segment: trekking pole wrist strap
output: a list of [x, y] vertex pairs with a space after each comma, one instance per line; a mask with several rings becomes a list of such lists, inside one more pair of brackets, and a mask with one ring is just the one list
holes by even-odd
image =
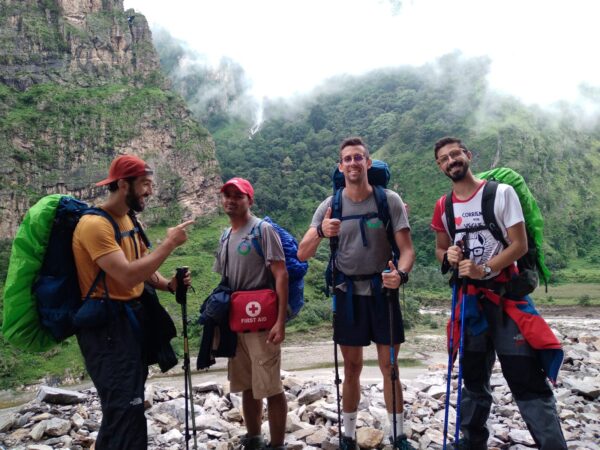
[[397, 272], [400, 277], [401, 281], [401, 285], [403, 285], [407, 283], [409, 279], [409, 275], [408, 273], [401, 270], [397, 270]]
[[450, 270], [451, 266], [448, 259], [448, 255], [446, 251], [443, 256], [443, 258], [441, 266], [441, 273], [444, 274], [445, 274]]
[[169, 292], [173, 295], [175, 295], [176, 292], [175, 291], [171, 285], [171, 281], [173, 280], [169, 280], [166, 285], [167, 287], [168, 292]]

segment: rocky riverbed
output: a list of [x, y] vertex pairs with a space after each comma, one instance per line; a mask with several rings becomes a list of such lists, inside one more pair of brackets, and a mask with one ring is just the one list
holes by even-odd
[[[566, 357], [555, 392], [564, 433], [570, 449], [600, 449], [600, 319], [575, 317], [548, 320], [557, 335], [564, 342]], [[36, 399], [11, 412], [0, 415], [0, 445], [7, 449], [24, 450], [46, 450], [58, 448], [89, 449], [95, 439], [101, 418], [99, 401], [94, 388], [77, 391], [64, 391], [42, 386]], [[288, 404], [286, 439], [289, 450], [334, 449], [338, 446], [336, 397], [333, 383], [321, 377], [314, 377], [308, 372], [284, 372], [283, 378]], [[446, 366], [437, 362], [413, 378], [403, 378], [404, 395], [409, 439], [417, 449], [442, 449], [446, 377]], [[193, 395], [195, 408], [198, 449], [226, 450], [238, 447], [240, 438], [244, 433], [240, 396], [228, 392], [227, 383], [211, 381], [194, 383]], [[184, 449], [185, 420], [184, 397], [181, 389], [150, 381], [146, 391], [146, 411], [149, 435], [149, 449]], [[488, 448], [526, 449], [534, 447], [534, 443], [522, 420], [497, 364], [492, 379], [494, 404], [488, 424], [491, 432]], [[387, 418], [383, 400], [382, 382], [363, 382], [358, 422], [358, 442], [361, 448], [389, 449]], [[455, 417], [456, 381], [454, 377], [449, 416], [452, 430]], [[268, 435], [266, 423], [262, 430]]]

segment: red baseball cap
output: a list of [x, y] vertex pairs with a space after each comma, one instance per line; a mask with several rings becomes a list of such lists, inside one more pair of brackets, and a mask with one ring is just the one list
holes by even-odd
[[123, 155], [114, 159], [111, 164], [107, 178], [97, 183], [96, 186], [101, 186], [109, 184], [120, 179], [121, 179], [146, 175], [152, 175], [153, 171], [143, 160], [136, 156], [132, 155]]
[[254, 194], [254, 190], [251, 184], [248, 180], [238, 177], [234, 177], [225, 183], [220, 190], [222, 193], [227, 186], [233, 186], [242, 193], [248, 195], [251, 200], [253, 200]]

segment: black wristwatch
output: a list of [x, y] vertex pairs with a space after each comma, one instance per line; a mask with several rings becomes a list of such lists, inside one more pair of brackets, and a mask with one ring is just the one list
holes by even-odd
[[399, 275], [401, 279], [401, 284], [405, 284], [408, 282], [409, 278], [409, 277], [408, 273], [400, 270], [396, 270]]

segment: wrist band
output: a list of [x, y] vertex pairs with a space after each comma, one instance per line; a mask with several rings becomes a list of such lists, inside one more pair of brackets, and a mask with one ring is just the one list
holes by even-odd
[[316, 229], [317, 229], [317, 233], [320, 238], [324, 238], [325, 236], [322, 228], [322, 224], [319, 224]]
[[397, 270], [398, 273], [401, 279], [401, 284], [405, 284], [408, 282], [409, 278], [409, 277], [408, 273], [400, 270]]

